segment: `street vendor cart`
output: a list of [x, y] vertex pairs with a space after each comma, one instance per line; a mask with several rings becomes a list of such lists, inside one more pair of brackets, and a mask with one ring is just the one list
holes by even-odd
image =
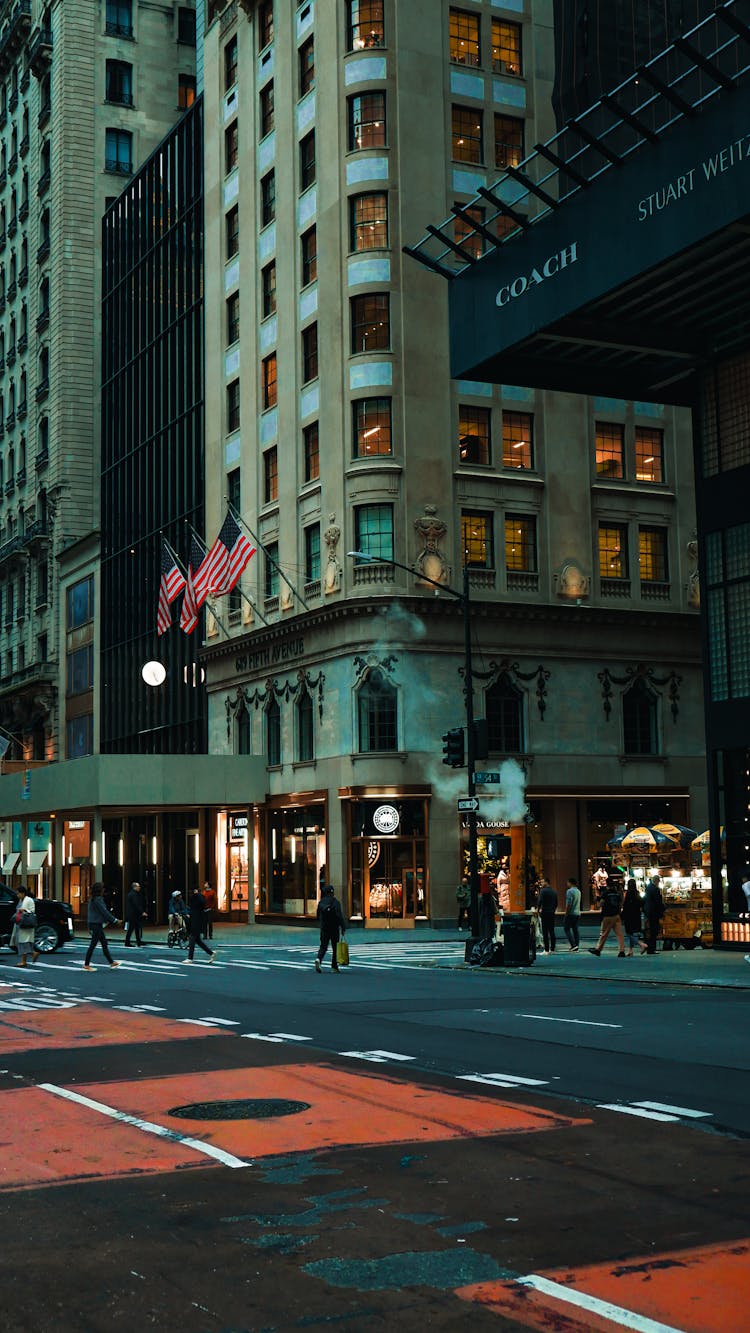
[[692, 950], [699, 945], [704, 948], [711, 948], [713, 943], [712, 900], [710, 886], [706, 887], [706, 882], [703, 877], [687, 876], [677, 878], [666, 876], [662, 883], [662, 891], [665, 907], [665, 913], [661, 923], [661, 931], [665, 949], [681, 947]]

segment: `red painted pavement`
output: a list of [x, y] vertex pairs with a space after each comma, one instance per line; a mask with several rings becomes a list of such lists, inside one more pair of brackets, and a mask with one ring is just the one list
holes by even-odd
[[28, 1050], [78, 1047], [85, 1043], [100, 1046], [201, 1038], [226, 1035], [226, 1030], [197, 1027], [149, 1014], [127, 1013], [108, 1008], [86, 1004], [66, 1009], [35, 1010], [14, 1012], [0, 1010], [0, 1056]]

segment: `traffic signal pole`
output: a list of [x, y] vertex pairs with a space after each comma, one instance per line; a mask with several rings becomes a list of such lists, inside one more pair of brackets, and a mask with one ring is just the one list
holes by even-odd
[[[465, 700], [467, 757], [467, 793], [470, 798], [475, 798], [475, 771], [476, 743], [474, 723], [473, 690], [473, 676], [469, 568], [464, 564], [462, 605], [464, 622], [464, 696]], [[479, 893], [477, 839], [477, 812], [474, 806], [468, 813], [469, 871], [470, 899], [470, 926], [473, 939], [479, 938]]]

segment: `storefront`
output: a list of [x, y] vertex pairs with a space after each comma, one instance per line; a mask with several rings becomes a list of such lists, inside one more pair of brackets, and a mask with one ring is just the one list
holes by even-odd
[[301, 796], [272, 798], [260, 813], [260, 874], [257, 889], [257, 913], [262, 917], [277, 917], [306, 919], [315, 918], [321, 883], [325, 883], [327, 864], [327, 800], [325, 792], [312, 792]]
[[429, 918], [428, 835], [429, 793], [403, 795], [397, 792], [377, 795], [368, 793], [342, 793], [350, 872], [350, 918], [369, 927], [412, 926]]

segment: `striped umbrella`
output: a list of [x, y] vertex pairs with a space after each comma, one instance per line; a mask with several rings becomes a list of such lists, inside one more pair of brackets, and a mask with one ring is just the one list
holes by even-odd
[[639, 826], [611, 840], [607, 843], [610, 848], [617, 847], [624, 851], [650, 851], [665, 850], [674, 845], [673, 841], [665, 834], [646, 826]]
[[[691, 844], [691, 848], [695, 850], [702, 850], [710, 846], [710, 830], [706, 830], [694, 838]], [[724, 826], [720, 826], [720, 837], [722, 846], [724, 846], [726, 837]]]
[[684, 849], [690, 849], [696, 836], [696, 831], [687, 827], [667, 822], [656, 824], [652, 826], [653, 830], [664, 834], [672, 840], [675, 846]]

